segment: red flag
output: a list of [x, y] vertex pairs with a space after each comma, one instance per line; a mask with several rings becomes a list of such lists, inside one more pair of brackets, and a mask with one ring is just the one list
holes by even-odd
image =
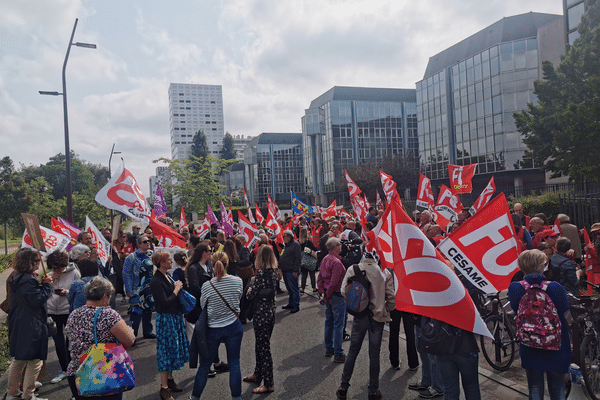
[[267, 207], [270, 213], [271, 212], [272, 213], [274, 217], [279, 217], [278, 212], [279, 214], [279, 210], [274, 201], [271, 199], [270, 194], [267, 194], [268, 198], [267, 199]]
[[382, 260], [382, 267], [392, 266], [397, 279], [396, 298], [396, 309], [434, 318], [477, 334], [491, 336], [474, 305], [467, 291], [455, 273], [446, 263], [441, 255], [401, 207], [398, 197], [394, 196], [388, 206], [380, 222], [379, 231], [373, 233], [378, 243], [380, 260]]
[[255, 226], [255, 225], [250, 222], [242, 213], [242, 212], [238, 210], [238, 216], [239, 230], [240, 234], [244, 236], [246, 240], [246, 247], [251, 248], [256, 240], [258, 240], [258, 231]]
[[488, 203], [496, 190], [494, 179], [493, 175], [488, 184], [481, 193], [468, 212], [473, 215], [486, 204]]
[[350, 196], [351, 199], [355, 196], [363, 192], [360, 189], [349, 176], [346, 170], [344, 170]]
[[463, 206], [459, 198], [451, 189], [444, 185], [442, 185], [435, 208], [439, 212], [446, 218], [450, 219], [457, 216], [455, 215], [462, 211]]
[[501, 193], [456, 229], [436, 247], [454, 264], [457, 269], [477, 287], [486, 293], [495, 293], [507, 289], [514, 274], [518, 268], [517, 262], [519, 251], [515, 230], [505, 195]]
[[265, 227], [271, 230], [276, 236], [276, 243], [279, 244], [283, 244], [283, 233], [281, 227], [276, 219], [271, 212], [272, 211], [269, 211]]
[[187, 225], [186, 218], [183, 206], [181, 206], [181, 210], [180, 217], [179, 225], [180, 229], [184, 226], [186, 226]]
[[353, 218], [354, 217], [343, 208], [342, 207], [339, 211], [339, 215], [345, 217], [346, 217], [347, 220], [352, 220]]
[[472, 185], [471, 180], [474, 175], [477, 164], [473, 164], [462, 166], [449, 164], [448, 167], [450, 182], [450, 186], [455, 193], [472, 193]]
[[381, 198], [378, 191], [376, 191], [376, 205], [378, 209], [383, 210], [385, 209], [385, 207]]
[[396, 184], [395, 180], [394, 182], [391, 175], [390, 177], [390, 175], [383, 173], [385, 172], [380, 171], [380, 176], [382, 185], [384, 192], [386, 195], [386, 200], [389, 204], [394, 193], [397, 193]]
[[429, 205], [434, 206], [435, 204], [435, 199], [432, 191], [430, 179], [425, 176], [426, 175], [421, 174], [420, 177], [418, 194], [416, 204], [419, 207], [425, 208], [429, 208]]
[[325, 213], [323, 217], [329, 225], [334, 220], [337, 214], [336, 205], [336, 200], [334, 200], [328, 207], [325, 211]]
[[556, 218], [553, 225], [552, 230], [558, 233], [562, 236], [562, 232], [560, 226], [561, 226], [560, 221]]
[[313, 203], [314, 212], [318, 212], [322, 217], [326, 214], [326, 209], [317, 205]]
[[450, 220], [448, 219], [434, 208], [432, 206], [430, 207], [429, 208], [429, 212], [432, 214], [434, 222], [441, 227], [443, 231], [447, 231], [447, 227], [450, 222]]
[[154, 218], [150, 218], [149, 223], [153, 231], [154, 236], [158, 238], [160, 246], [165, 248], [172, 247], [177, 247], [186, 248], [186, 243], [184, 239], [180, 234], [170, 227]]
[[255, 205], [256, 219], [258, 223], [262, 224], [264, 221], [265, 220], [257, 204], [255, 202]]
[[208, 217], [205, 217], [205, 218], [196, 231], [196, 235], [200, 236], [201, 237], [210, 231], [210, 225], [211, 225], [209, 220]]
[[251, 223], [254, 224], [256, 223], [255, 219], [250, 208], [250, 206], [245, 190], [244, 186], [243, 188], [244, 198], [245, 205], [247, 209], [248, 218]]
[[367, 213], [367, 209], [365, 207], [364, 199], [360, 196], [355, 196], [350, 198], [350, 201], [355, 215], [358, 220], [361, 221], [366, 218]]

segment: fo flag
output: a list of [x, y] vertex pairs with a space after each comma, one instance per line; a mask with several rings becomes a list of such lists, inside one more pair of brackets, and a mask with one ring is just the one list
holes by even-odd
[[401, 207], [398, 196], [394, 196], [388, 206], [371, 239], [378, 241], [374, 247], [378, 252], [383, 267], [393, 268], [397, 284], [396, 289], [396, 309], [434, 318], [471, 332], [482, 335], [491, 336], [475, 307], [471, 298], [456, 274], [446, 263], [441, 255]]
[[262, 214], [257, 204], [255, 202], [255, 206], [256, 220], [259, 224], [262, 224], [265, 220], [265, 219]]
[[95, 196], [95, 201], [106, 208], [118, 211], [132, 218], [146, 223], [150, 216], [151, 212], [142, 193], [137, 182], [129, 170], [125, 168], [124, 163], [122, 163], [110, 180]]
[[334, 220], [337, 214], [336, 206], [337, 206], [335, 198], [334, 201], [329, 205], [325, 211], [325, 214], [323, 214], [323, 218], [325, 219], [328, 224], [331, 224]]
[[267, 218], [265, 227], [271, 231], [273, 232], [273, 233], [276, 237], [276, 243], [279, 244], [283, 244], [283, 232], [277, 220], [273, 214], [269, 211]]
[[472, 185], [471, 181], [474, 175], [477, 164], [473, 164], [462, 166], [449, 164], [448, 167], [451, 189], [456, 193], [472, 193]]
[[495, 193], [496, 189], [493, 175], [488, 184], [484, 189], [470, 209], [469, 212], [472, 216], [473, 215], [486, 204], [489, 202], [494, 193]]
[[[57, 250], [65, 250], [70, 243], [70, 238], [60, 233], [44, 227], [40, 225], [39, 227], [42, 239], [46, 248], [46, 252], [41, 252], [42, 256], [47, 256], [53, 252]], [[23, 235], [21, 247], [35, 249], [32, 242], [27, 229], [26, 228]]]
[[435, 204], [435, 199], [432, 191], [430, 179], [421, 173], [419, 183], [417, 200], [416, 201], [416, 206], [428, 209], [431, 204], [432, 208]]
[[378, 210], [384, 210], [385, 208], [385, 207], [381, 198], [378, 191], [376, 191], [376, 205]]
[[156, 219], [150, 217], [149, 224], [153, 231], [154, 236], [159, 240], [159, 246], [164, 248], [179, 247], [185, 249], [186, 247], [186, 242], [184, 238], [176, 231], [172, 228]]
[[438, 212], [448, 219], [452, 219], [454, 217], [463, 210], [463, 206], [459, 198], [451, 189], [444, 185], [442, 185], [435, 208]]
[[362, 192], [358, 186], [358, 185], [354, 183], [354, 182], [349, 175], [346, 170], [344, 170], [349, 192], [350, 198], [354, 198], [353, 197], [358, 195]]
[[179, 225], [180, 227], [180, 229], [187, 225], [186, 216], [185, 214], [183, 205], [182, 204], [181, 208]]
[[258, 239], [258, 231], [254, 225], [238, 210], [238, 216], [239, 230], [240, 234], [244, 236], [246, 240], [246, 247], [251, 248]]
[[209, 220], [208, 217], [205, 217], [203, 221], [200, 225], [196, 230], [196, 235], [197, 235], [202, 238], [204, 235], [210, 231], [210, 227], [211, 225]]
[[391, 176], [380, 171], [380, 173], [381, 181], [384, 192], [386, 195], [386, 200], [389, 204], [394, 193], [397, 193], [396, 184], [395, 180], [394, 182]]
[[519, 251], [510, 211], [504, 194], [502, 193], [468, 219], [436, 247], [454, 264], [457, 269], [477, 287], [486, 293], [495, 293], [507, 289], [514, 274], [518, 268], [517, 262]]
[[92, 246], [96, 248], [98, 252], [98, 256], [105, 266], [111, 253], [110, 243], [106, 240], [99, 230], [87, 215], [86, 217], [86, 226], [85, 230], [91, 234], [92, 240]]

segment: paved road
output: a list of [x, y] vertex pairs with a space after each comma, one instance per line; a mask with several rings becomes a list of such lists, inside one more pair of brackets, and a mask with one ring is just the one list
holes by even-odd
[[[336, 390], [340, 382], [343, 365], [332, 363], [332, 359], [324, 357], [323, 337], [324, 309], [312, 295], [306, 294], [302, 296], [300, 313], [292, 314], [280, 308], [286, 303], [287, 295], [278, 295], [277, 322], [273, 332], [272, 347], [275, 370], [274, 374], [276, 391], [268, 396], [268, 400], [279, 399], [334, 399]], [[124, 399], [159, 399], [158, 392], [160, 384], [155, 355], [155, 341], [142, 339], [131, 350], [131, 355], [135, 363], [137, 387], [124, 395]], [[390, 368], [388, 360], [388, 336], [385, 332], [381, 353], [380, 387], [385, 399], [418, 399], [418, 393], [407, 389], [408, 383], [420, 379], [420, 370], [414, 372], [408, 371], [403, 344], [401, 340], [402, 368], [398, 372]], [[521, 383], [508, 380], [481, 368], [480, 380], [483, 398], [493, 400], [497, 399], [508, 400], [526, 399], [526, 390]], [[368, 362], [366, 342], [358, 358], [348, 395], [350, 399], [367, 399]], [[252, 373], [254, 366], [254, 339], [252, 323], [244, 325], [245, 332], [242, 345], [241, 366], [243, 376]], [[229, 399], [228, 372], [209, 380], [202, 399]], [[66, 381], [53, 385], [46, 380], [38, 395], [42, 398], [68, 400], [71, 395]], [[196, 371], [186, 367], [174, 373], [176, 381], [184, 388], [184, 392], [174, 394], [175, 399], [187, 399], [191, 392]], [[59, 368], [52, 339], [49, 343], [48, 376], [51, 380], [58, 372]], [[243, 398], [256, 400], [262, 396], [251, 393], [254, 385], [243, 383]], [[7, 274], [0, 274], [0, 298], [4, 298], [4, 281]], [[117, 299], [119, 312], [128, 320], [125, 305], [120, 303]], [[523, 376], [518, 365], [513, 368], [515, 376]], [[221, 358], [226, 359], [224, 346], [220, 346]], [[347, 351], [349, 342], [345, 342], [343, 348]]]

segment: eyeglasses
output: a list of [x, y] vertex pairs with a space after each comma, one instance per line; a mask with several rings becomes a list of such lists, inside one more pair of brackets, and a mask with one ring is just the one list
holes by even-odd
[[35, 262], [40, 262], [43, 260], [39, 259], [36, 259]]
[[152, 242], [149, 240], [145, 240], [141, 242], [144, 244], [147, 244]]

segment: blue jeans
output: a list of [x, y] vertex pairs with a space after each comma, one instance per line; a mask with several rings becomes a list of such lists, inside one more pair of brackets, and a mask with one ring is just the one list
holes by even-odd
[[285, 285], [289, 295], [288, 305], [292, 306], [293, 309], [299, 308], [300, 298], [300, 293], [298, 285], [298, 279], [293, 277], [293, 272], [287, 271], [282, 273]]
[[564, 374], [535, 369], [525, 369], [527, 377], [529, 392], [529, 400], [544, 400], [544, 375], [546, 373], [548, 389], [551, 400], [565, 400], [565, 390]]
[[153, 326], [151, 322], [152, 316], [152, 311], [148, 309], [144, 309], [141, 314], [136, 314], [134, 313], [130, 314], [130, 320], [132, 324], [132, 328], [136, 337], [139, 329], [140, 321], [142, 322], [142, 328], [144, 337], [153, 333]]
[[459, 400], [460, 395], [459, 378], [459, 374], [466, 400], [480, 400], [481, 398], [478, 376], [478, 353], [470, 353], [468, 354], [463, 354], [445, 355], [437, 356], [438, 366], [441, 373], [445, 391], [444, 396], [444, 400]]
[[211, 365], [218, 351], [218, 347], [221, 342], [224, 342], [227, 350], [227, 360], [230, 368], [229, 375], [229, 382], [231, 393], [233, 399], [241, 398], [241, 393], [242, 389], [241, 384], [242, 380], [240, 366], [240, 352], [243, 333], [242, 323], [237, 320], [230, 325], [220, 328], [209, 328], [207, 336], [207, 342], [210, 353], [210, 357], [206, 359], [201, 359], [200, 365], [195, 378], [192, 394], [192, 400], [198, 400], [201, 396], [207, 381]]
[[346, 313], [345, 298], [340, 294], [333, 294], [330, 299], [330, 301], [325, 304], [326, 317], [325, 322], [324, 337], [326, 352], [334, 352], [334, 355], [342, 355], [343, 351], [342, 347], [344, 323]]
[[359, 353], [365, 336], [368, 330], [369, 338], [368, 340], [369, 344], [369, 378], [368, 393], [376, 393], [379, 387], [380, 359], [380, 350], [384, 326], [385, 324], [373, 320], [369, 315], [361, 317], [355, 317], [353, 321], [351, 334], [349, 351], [344, 365], [341, 384], [340, 387], [347, 391], [350, 385], [349, 381], [352, 375], [358, 353]]
[[[435, 390], [440, 393], [444, 393], [444, 386], [441, 374], [438, 365], [437, 356], [431, 354], [418, 351], [421, 359], [422, 371], [421, 384], [428, 387], [431, 387]], [[415, 335], [417, 342], [417, 350], [418, 348], [418, 339], [420, 331], [420, 327], [417, 325], [415, 325]]]

